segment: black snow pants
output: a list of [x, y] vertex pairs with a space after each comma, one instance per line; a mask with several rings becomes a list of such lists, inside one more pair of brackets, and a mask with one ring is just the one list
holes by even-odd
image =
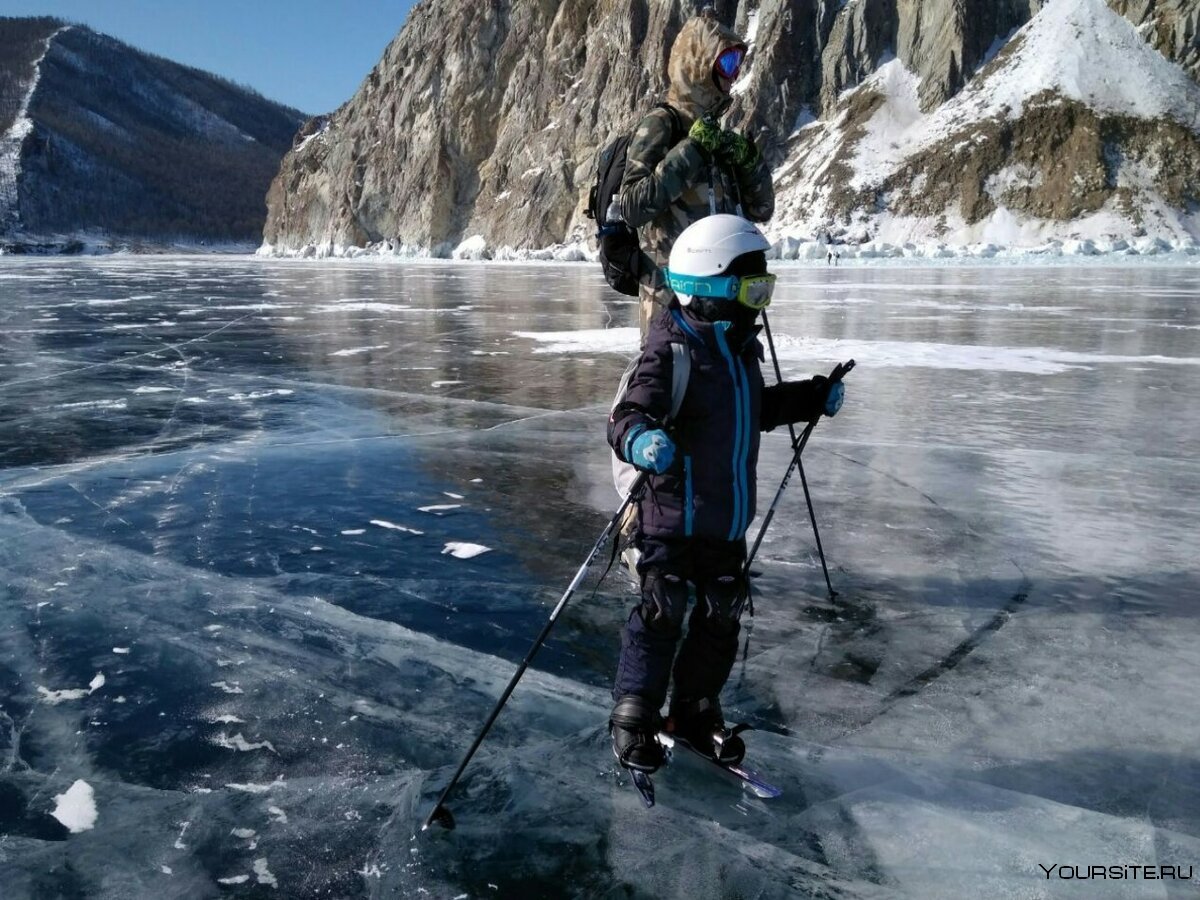
[[[643, 556], [639, 564], [642, 598], [630, 614], [622, 631], [621, 652], [613, 693], [614, 701], [629, 694], [643, 697], [656, 708], [662, 708], [673, 674], [675, 699], [692, 700], [717, 697], [728, 678], [736, 657], [740, 615], [749, 591], [742, 572], [746, 554], [745, 541], [732, 542], [702, 538], [658, 539], [641, 535], [637, 541]], [[689, 583], [695, 587], [696, 601], [681, 648], [676, 656], [689, 596]]]

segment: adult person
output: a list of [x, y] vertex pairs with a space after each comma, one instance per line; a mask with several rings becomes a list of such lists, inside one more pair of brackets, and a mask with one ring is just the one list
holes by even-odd
[[623, 220], [638, 231], [641, 248], [654, 264], [641, 282], [639, 324], [643, 344], [652, 321], [670, 307], [673, 295], [663, 273], [675, 240], [690, 224], [715, 213], [738, 214], [753, 222], [766, 222], [774, 213], [774, 190], [768, 168], [754, 139], [721, 127], [718, 121], [733, 103], [730, 93], [745, 60], [748, 46], [731, 30], [720, 23], [710, 7], [685, 23], [672, 46], [668, 64], [669, 87], [666, 102], [672, 108], [656, 107], [639, 124], [627, 150], [625, 174], [618, 199]]

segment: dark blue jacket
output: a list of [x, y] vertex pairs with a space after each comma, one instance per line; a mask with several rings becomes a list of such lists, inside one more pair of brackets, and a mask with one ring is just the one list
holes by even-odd
[[742, 540], [755, 514], [756, 472], [760, 432], [783, 424], [778, 386], [765, 387], [760, 366], [763, 354], [756, 328], [739, 342], [729, 340], [730, 322], [707, 322], [676, 305], [653, 324], [623, 400], [614, 409], [608, 425], [608, 439], [617, 454], [628, 462], [633, 440], [643, 431], [661, 427], [670, 412], [673, 361], [671, 343], [682, 343], [688, 347], [692, 364], [686, 392], [676, 420], [667, 429], [676, 444], [676, 460], [666, 473], [651, 476], [640, 505], [640, 529], [646, 535], [663, 538], [699, 536], [730, 541]]

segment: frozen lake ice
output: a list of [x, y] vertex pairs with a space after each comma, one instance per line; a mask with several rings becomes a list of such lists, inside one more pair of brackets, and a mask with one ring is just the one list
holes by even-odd
[[[802, 377], [854, 356], [843, 413], [817, 428], [804, 459], [838, 598], [827, 597], [798, 482], [787, 493], [759, 556], [755, 615], [723, 701], [730, 717], [752, 722], [750, 761], [786, 792], [764, 802], [683, 763], [656, 775], [660, 804], [648, 812], [612, 759], [605, 732], [619, 627], [634, 596], [622, 573], [591, 572], [450, 800], [459, 828], [418, 834], [419, 825], [616, 504], [603, 433], [614, 384], [636, 342], [634, 305], [604, 289], [595, 266], [282, 261], [194, 258], [3, 259], [0, 268], [0, 875], [4, 896], [662, 897], [1186, 897], [1200, 892], [1200, 878], [1073, 879], [1090, 867], [1170, 866], [1200, 874], [1200, 761], [1196, 748], [1200, 659], [1200, 290], [1194, 265], [784, 267], [771, 318], [784, 375]], [[789, 456], [785, 434], [763, 439], [759, 508], [765, 511]]]

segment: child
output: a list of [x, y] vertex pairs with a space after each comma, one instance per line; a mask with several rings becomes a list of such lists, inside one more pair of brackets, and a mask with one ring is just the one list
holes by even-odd
[[[713, 215], [690, 225], [671, 249], [667, 278], [679, 301], [653, 323], [626, 393], [609, 418], [608, 440], [620, 457], [651, 475], [641, 498], [637, 536], [641, 598], [623, 629], [610, 726], [614, 753], [622, 766], [653, 773], [664, 759], [657, 737], [669, 681], [675, 677], [666, 729], [726, 763], [740, 760], [745, 750], [740, 738], [726, 734], [719, 696], [735, 661], [740, 615], [750, 591], [743, 569], [746, 555], [745, 534], [754, 515], [759, 431], [838, 412], [845, 389], [821, 377], [765, 387], [760, 368], [763, 353], [755, 318], [769, 303], [776, 279], [767, 273], [765, 252], [771, 245], [751, 222], [733, 215]], [[670, 422], [673, 344], [686, 345], [691, 361], [686, 393], [675, 420]], [[697, 598], [682, 645], [676, 658], [691, 583]]]

